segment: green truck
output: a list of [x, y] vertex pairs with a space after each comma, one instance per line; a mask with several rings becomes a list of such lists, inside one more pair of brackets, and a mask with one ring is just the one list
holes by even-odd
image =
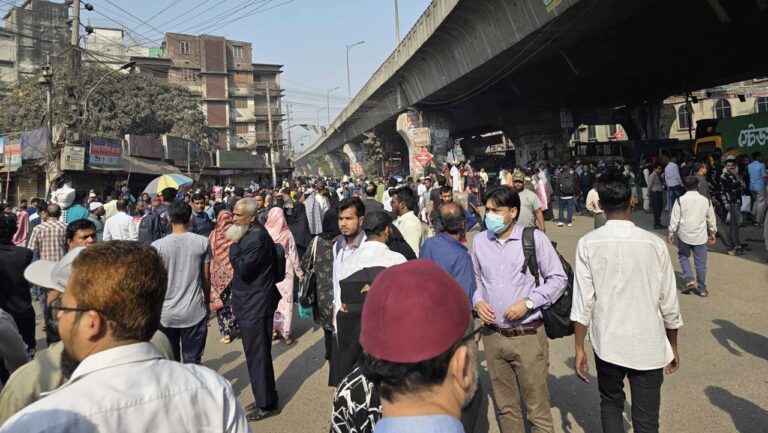
[[755, 151], [760, 151], [768, 154], [768, 112], [759, 113], [722, 119], [705, 119], [697, 122], [696, 137], [693, 150], [695, 155], [711, 155], [717, 148], [724, 154], [750, 154]]

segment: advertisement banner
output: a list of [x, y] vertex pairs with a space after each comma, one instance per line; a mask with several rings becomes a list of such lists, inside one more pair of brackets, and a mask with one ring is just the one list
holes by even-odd
[[64, 146], [61, 155], [61, 170], [83, 171], [85, 162], [85, 147], [77, 146]]
[[151, 137], [126, 134], [125, 138], [126, 146], [127, 146], [126, 153], [127, 155], [147, 158], [160, 159], [164, 159], [164, 152], [162, 140]]
[[164, 135], [162, 138], [164, 149], [165, 159], [173, 160], [178, 165], [186, 165], [188, 157], [191, 161], [195, 159], [192, 153], [192, 147], [195, 145], [189, 140], [174, 136]]
[[22, 164], [22, 159], [21, 140], [17, 138], [10, 140], [6, 139], [4, 143], [3, 158], [4, 170], [16, 171]]
[[413, 145], [416, 147], [429, 147], [431, 144], [430, 128], [415, 128], [413, 131]]
[[105, 168], [112, 169], [121, 167], [120, 161], [122, 156], [122, 150], [120, 141], [111, 139], [99, 138], [95, 138], [90, 140], [88, 160], [88, 165], [94, 168]]
[[218, 167], [222, 168], [233, 169], [261, 168], [265, 168], [266, 166], [264, 155], [252, 155], [251, 153], [243, 151], [231, 151], [217, 150], [217, 157]]

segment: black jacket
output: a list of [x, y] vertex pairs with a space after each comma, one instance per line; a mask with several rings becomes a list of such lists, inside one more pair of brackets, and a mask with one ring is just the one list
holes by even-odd
[[190, 220], [188, 227], [188, 231], [205, 237], [207, 238], [212, 231], [215, 225], [213, 221], [210, 218], [207, 213], [203, 212], [198, 214], [193, 211]]
[[232, 283], [232, 292], [233, 302], [239, 321], [247, 326], [249, 321], [260, 318], [271, 317], [275, 313], [280, 296], [276, 286], [275, 275], [277, 264], [275, 245], [272, 239], [264, 227], [257, 222], [240, 241], [231, 245], [229, 255], [234, 271]]
[[414, 260], [418, 258], [415, 253], [405, 239], [397, 227], [392, 224], [390, 226], [391, 233], [390, 238], [387, 244], [390, 250], [401, 254], [408, 260]]

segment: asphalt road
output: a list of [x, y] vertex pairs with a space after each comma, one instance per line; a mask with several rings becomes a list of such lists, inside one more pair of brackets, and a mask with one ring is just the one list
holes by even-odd
[[[761, 233], [754, 227], [744, 228], [743, 237], [751, 243], [753, 252], [741, 257], [729, 257], [721, 245], [713, 247], [709, 255], [707, 281], [710, 294], [708, 298], [680, 295], [684, 326], [680, 333], [681, 370], [666, 377], [662, 390], [661, 432], [768, 432], [768, 320], [765, 311], [768, 306], [768, 267], [758, 261], [766, 256]], [[289, 347], [279, 341], [273, 344], [273, 357], [282, 414], [252, 425], [254, 431], [275, 433], [328, 432], [333, 390], [327, 386], [328, 368], [323, 356], [322, 330], [309, 319], [301, 319], [296, 308], [293, 333], [296, 342]], [[549, 388], [556, 432], [600, 432], [599, 400], [596, 377], [588, 384], [582, 383], [573, 372], [573, 340], [566, 338], [550, 342], [550, 365]], [[231, 382], [242, 406], [250, 404], [253, 400], [240, 339], [228, 345], [220, 344], [216, 321], [211, 319], [203, 364], [223, 374]], [[549, 222], [548, 235], [559, 244], [558, 249], [572, 264], [576, 243], [581, 236], [592, 228], [592, 218], [577, 216], [573, 227], [557, 227]], [[488, 415], [479, 420], [474, 432], [499, 432], [491, 400], [487, 394], [484, 402]], [[651, 226], [650, 216], [640, 211], [635, 213], [636, 222], [646, 228]], [[490, 391], [486, 366], [481, 354], [481, 376], [486, 394]], [[669, 247], [676, 271], [680, 270], [675, 247]], [[591, 373], [594, 373], [594, 361], [590, 360]], [[625, 419], [629, 422], [629, 402]]]

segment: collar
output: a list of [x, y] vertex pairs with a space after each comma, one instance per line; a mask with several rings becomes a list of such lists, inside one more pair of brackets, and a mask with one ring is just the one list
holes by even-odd
[[[505, 241], [521, 239], [523, 230], [523, 227], [515, 223], [509, 237]], [[488, 239], [496, 242], [503, 243], [498, 239], [498, 235], [490, 230], [486, 230]]]
[[[121, 346], [99, 352], [84, 359], [73, 373], [69, 381], [61, 387], [51, 392], [55, 392], [91, 373], [117, 366], [163, 358], [156, 348], [150, 342], [142, 342]], [[43, 397], [48, 393], [42, 393]]]
[[343, 243], [344, 248], [351, 247], [355, 248], [356, 249], [360, 247], [364, 242], [366, 238], [365, 234], [361, 229], [357, 236], [353, 239], [351, 243], [348, 243], [346, 239], [342, 236]]
[[454, 245], [461, 247], [464, 251], [468, 250], [466, 246], [457, 240], [446, 233], [442, 232], [440, 233], [439, 233], [435, 236], [436, 238], [448, 243]]
[[397, 219], [414, 219], [414, 218], [420, 221], [419, 219], [413, 211], [409, 211], [405, 214], [397, 217], [399, 218]]
[[464, 432], [463, 426], [458, 420], [448, 415], [439, 415], [434, 415], [413, 416], [393, 417], [384, 417], [380, 419], [376, 425], [376, 430], [384, 432], [402, 432], [407, 431], [411, 432], [430, 433], [434, 432], [449, 433]]
[[389, 251], [389, 247], [385, 244], [381, 242], [375, 241], [370, 241], [366, 240], [366, 241], [362, 243], [363, 244], [359, 246], [359, 250], [366, 249], [381, 249]]
[[635, 225], [632, 221], [622, 220], [607, 220], [605, 224], [613, 226], [613, 225], [618, 226], [635, 226]]

